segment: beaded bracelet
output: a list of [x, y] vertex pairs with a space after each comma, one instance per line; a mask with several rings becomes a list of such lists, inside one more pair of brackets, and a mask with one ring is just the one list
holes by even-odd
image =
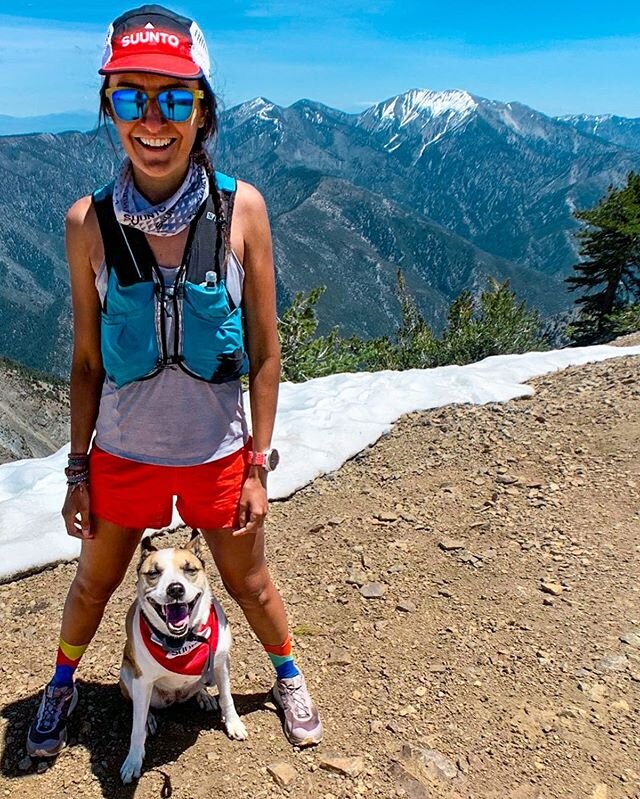
[[87, 469], [80, 471], [75, 471], [70, 468], [65, 469], [65, 474], [67, 478], [67, 485], [71, 486], [83, 483], [88, 483], [89, 475], [89, 470]]

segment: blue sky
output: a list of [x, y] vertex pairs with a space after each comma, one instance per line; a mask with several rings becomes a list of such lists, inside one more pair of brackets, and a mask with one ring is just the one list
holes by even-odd
[[[549, 114], [580, 113], [613, 113], [640, 118], [640, 3], [623, 0], [609, 5], [591, 0], [538, 0], [537, 4], [484, 0], [431, 3], [393, 0], [320, 0], [305, 2], [290, 0], [196, 0], [171, 6], [197, 20], [207, 36], [214, 69], [214, 86], [226, 108], [259, 95], [285, 106], [305, 96], [352, 113], [411, 88], [445, 89], [459, 88], [500, 101], [518, 100]], [[97, 71], [107, 24], [130, 5], [109, 0], [98, 3], [76, 0], [17, 0], [1, 4], [13, 14], [0, 14], [0, 114], [23, 116], [96, 107]]]

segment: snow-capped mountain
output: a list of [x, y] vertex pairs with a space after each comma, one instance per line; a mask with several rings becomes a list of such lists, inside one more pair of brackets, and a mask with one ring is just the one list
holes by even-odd
[[415, 89], [377, 104], [360, 115], [356, 125], [385, 140], [381, 145], [390, 153], [404, 146], [414, 147], [418, 145], [417, 161], [427, 146], [454, 130], [461, 127], [464, 123], [478, 107], [478, 100], [465, 91], [455, 90], [440, 92]]
[[621, 146], [640, 151], [640, 118], [627, 118], [608, 114], [606, 115], [573, 115], [557, 117], [562, 121], [571, 125], [582, 133], [596, 136]]
[[[640, 171], [640, 153], [602, 137], [606, 120], [601, 120], [596, 134], [575, 121], [554, 119], [517, 102], [502, 103], [457, 90], [439, 92], [417, 88], [379, 103], [359, 114], [350, 114], [304, 98], [284, 108], [260, 96], [220, 113], [220, 139], [212, 154], [217, 168], [256, 185], [266, 198], [273, 230], [280, 309], [298, 292], [322, 284], [328, 287], [317, 308], [324, 330], [338, 323], [344, 332], [371, 335], [392, 332], [399, 315], [395, 276], [400, 268], [419, 306], [436, 329], [442, 324], [449, 302], [464, 289], [480, 291], [490, 275], [510, 281], [517, 294], [549, 315], [572, 305], [563, 280], [577, 259], [575, 208], [591, 207], [611, 185], [622, 185], [630, 170]], [[62, 230], [65, 210], [76, 199], [112, 177], [118, 161], [104, 137], [72, 133], [0, 138], [0, 352], [31, 365], [66, 374], [70, 339], [68, 292]], [[633, 129], [638, 120], [617, 120], [616, 130]]]

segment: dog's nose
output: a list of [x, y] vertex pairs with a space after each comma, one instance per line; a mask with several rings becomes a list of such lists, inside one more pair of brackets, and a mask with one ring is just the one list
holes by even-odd
[[166, 593], [170, 598], [178, 600], [184, 598], [185, 591], [184, 586], [178, 582], [174, 582], [167, 587]]

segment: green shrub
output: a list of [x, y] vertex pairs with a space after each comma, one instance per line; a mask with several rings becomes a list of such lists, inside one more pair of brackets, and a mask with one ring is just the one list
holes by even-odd
[[326, 287], [318, 287], [307, 293], [299, 292], [278, 321], [282, 355], [282, 376], [284, 380], [297, 382], [338, 372], [420, 369], [442, 365], [470, 363], [492, 355], [548, 349], [548, 343], [543, 336], [538, 311], [528, 311], [524, 302], [518, 302], [507, 280], [504, 284], [493, 280], [476, 302], [469, 291], [464, 291], [450, 304], [448, 322], [440, 340], [436, 338], [407, 289], [401, 272], [397, 276], [402, 320], [393, 338], [362, 339], [356, 336], [342, 339], [336, 327], [327, 336], [316, 336], [318, 321], [315, 307]]
[[519, 353], [549, 348], [541, 331], [541, 322], [538, 310], [527, 310], [525, 301], [518, 302], [515, 293], [510, 289], [508, 280], [501, 284], [492, 278], [490, 288], [482, 292], [477, 304], [469, 291], [463, 291], [450, 307], [448, 315], [448, 324], [439, 343], [438, 365], [471, 363], [493, 355]]

